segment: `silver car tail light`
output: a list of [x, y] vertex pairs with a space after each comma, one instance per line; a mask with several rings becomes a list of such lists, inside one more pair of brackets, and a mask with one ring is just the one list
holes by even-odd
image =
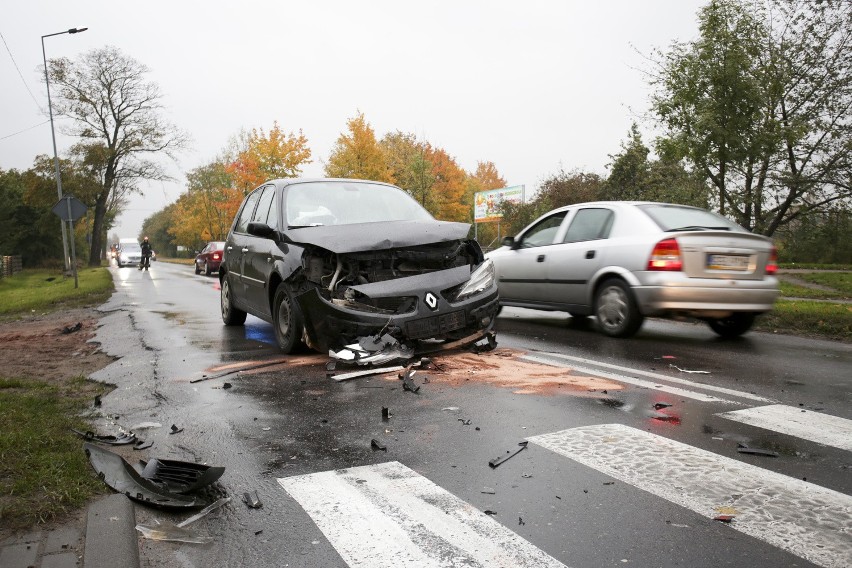
[[682, 270], [683, 264], [679, 246], [676, 239], [670, 238], [661, 241], [656, 244], [649, 258], [647, 266], [647, 270], [652, 271], [678, 271]]

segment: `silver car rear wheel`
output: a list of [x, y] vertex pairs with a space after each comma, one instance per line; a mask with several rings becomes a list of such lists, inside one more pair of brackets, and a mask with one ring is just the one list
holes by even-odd
[[595, 312], [601, 332], [612, 337], [629, 337], [636, 333], [641, 326], [644, 318], [639, 311], [632, 293], [627, 284], [622, 280], [613, 278], [603, 282], [597, 292], [595, 302]]

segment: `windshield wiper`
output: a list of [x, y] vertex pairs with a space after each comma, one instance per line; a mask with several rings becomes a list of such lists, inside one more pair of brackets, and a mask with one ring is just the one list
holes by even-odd
[[676, 228], [669, 229], [665, 232], [693, 231], [716, 230], [721, 230], [728, 231], [731, 229], [728, 227], [720, 226], [716, 227], [700, 226], [695, 225], [693, 226], [687, 226]]
[[301, 225], [288, 225], [288, 229], [293, 229], [310, 228], [315, 227], [326, 226], [322, 223], [313, 223], [315, 224]]

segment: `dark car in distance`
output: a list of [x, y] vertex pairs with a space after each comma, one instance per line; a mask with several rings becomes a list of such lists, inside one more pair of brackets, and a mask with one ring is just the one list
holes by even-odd
[[225, 243], [220, 241], [210, 241], [195, 258], [195, 274], [205, 273], [205, 275], [209, 275], [213, 272], [218, 272], [222, 261]]
[[288, 354], [303, 341], [318, 351], [345, 345], [371, 335], [387, 335], [413, 348], [420, 340], [477, 340], [490, 331], [498, 309], [497, 289], [492, 263], [486, 259], [477, 241], [468, 238], [470, 224], [436, 220], [408, 194], [396, 186], [372, 181], [340, 179], [278, 179], [267, 182], [246, 196], [229, 233], [220, 270], [222, 319], [226, 325], [242, 325], [248, 313], [272, 323], [279, 348]]

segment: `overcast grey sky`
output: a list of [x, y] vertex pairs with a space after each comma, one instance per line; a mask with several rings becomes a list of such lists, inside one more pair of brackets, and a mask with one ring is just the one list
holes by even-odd
[[[437, 1], [431, 2], [383, 1], [148, 1], [144, 2], [32, 0], [5, 3], [0, 26], [5, 43], [0, 50], [0, 169], [28, 169], [37, 154], [52, 155], [45, 83], [38, 70], [42, 64], [40, 36], [76, 27], [89, 27], [85, 33], [46, 38], [47, 58], [70, 57], [111, 44], [150, 68], [149, 78], [161, 87], [170, 120], [194, 138], [193, 148], [168, 167], [177, 182], [143, 185], [144, 197], [134, 197], [111, 234], [136, 237], [145, 218], [176, 199], [184, 187], [185, 172], [212, 160], [241, 129], [268, 128], [277, 120], [285, 132], [303, 130], [313, 153], [313, 162], [304, 168], [305, 176], [319, 176], [335, 141], [359, 109], [378, 134], [402, 130], [443, 148], [468, 172], [480, 161], [493, 161], [509, 185], [526, 185], [528, 194], [546, 177], [563, 167], [605, 174], [610, 155], [617, 152], [630, 127], [648, 108], [648, 91], [641, 69], [649, 68], [643, 56], [676, 40], [689, 41], [697, 35], [696, 15], [704, 0]], [[73, 141], [60, 135], [58, 143], [61, 156]]]

